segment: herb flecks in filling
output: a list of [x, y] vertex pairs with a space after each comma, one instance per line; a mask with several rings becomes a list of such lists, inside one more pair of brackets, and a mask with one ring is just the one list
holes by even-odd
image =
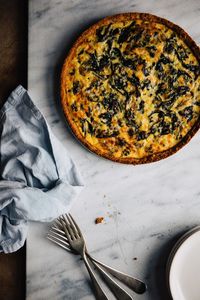
[[72, 86], [66, 88], [70, 96], [70, 108], [75, 122], [81, 133], [87, 141], [101, 150], [116, 157], [128, 157], [139, 158], [171, 148], [179, 142], [191, 128], [199, 116], [200, 108], [200, 68], [197, 60], [189, 48], [176, 33], [164, 25], [146, 21], [137, 20], [133, 21], [121, 21], [104, 25], [98, 28], [83, 41], [76, 49], [77, 53], [71, 62], [68, 75]]

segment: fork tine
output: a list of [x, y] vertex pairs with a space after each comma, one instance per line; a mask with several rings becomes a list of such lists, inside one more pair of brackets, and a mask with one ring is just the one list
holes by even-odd
[[67, 240], [66, 236], [62, 235], [55, 231], [51, 229], [48, 231], [56, 236], [61, 237], [59, 238], [63, 239], [63, 243], [64, 241], [68, 244], [69, 244], [68, 239]]
[[77, 237], [73, 231], [71, 226], [67, 218], [67, 213], [66, 215], [62, 215], [62, 216], [64, 219], [65, 224], [70, 234], [72, 239], [77, 238]]
[[63, 238], [57, 235], [53, 232], [49, 231], [50, 232], [46, 235], [48, 236], [52, 237], [51, 238], [60, 242], [66, 246], [69, 247], [68, 243], [66, 242], [68, 241], [63, 240]]
[[66, 224], [69, 225], [68, 221], [65, 214], [64, 214], [61, 216]]
[[64, 230], [62, 230], [56, 227], [52, 226], [51, 229], [61, 234], [61, 235], [67, 239], [67, 238], [65, 234]]
[[[61, 217], [64, 217], [62, 218], [66, 220], [63, 220], [67, 223], [69, 223], [70, 227], [70, 229], [72, 229], [76, 238], [77, 238], [79, 233], [77, 229], [70, 218], [68, 214], [67, 213], [65, 217], [64, 215]], [[58, 222], [56, 222], [58, 227], [60, 228], [58, 229], [63, 228], [63, 224], [58, 220], [55, 220]]]
[[55, 226], [59, 228], [61, 227], [61, 224], [59, 220], [57, 219], [56, 219], [53, 224]]
[[65, 235], [65, 234], [64, 230], [62, 230], [58, 228], [53, 225], [51, 228], [52, 229], [60, 233], [61, 234]]
[[67, 222], [64, 222], [62, 218], [60, 216], [60, 222], [61, 222], [66, 235], [69, 241], [72, 240], [73, 235], [72, 235], [70, 231], [72, 230], [70, 229]]
[[76, 228], [73, 223], [68, 214], [65, 214], [66, 217], [73, 231], [76, 238], [78, 238], [78, 230], [77, 232]]
[[62, 223], [57, 219], [53, 222], [55, 222], [54, 225], [60, 228], [61, 227], [62, 229]]
[[76, 229], [78, 232], [80, 237], [82, 237], [83, 236], [81, 231], [78, 225], [75, 221], [71, 214], [69, 212], [69, 216], [71, 220], [76, 228]]
[[48, 236], [55, 240], [60, 242], [65, 245], [68, 246], [67, 243], [57, 236], [56, 237], [53, 233], [52, 235], [52, 232], [50, 232], [46, 235]]
[[47, 234], [47, 239], [48, 239], [54, 243], [58, 245], [64, 249], [68, 251], [72, 252], [70, 248], [69, 248], [65, 245], [64, 245], [61, 243], [57, 241], [50, 237], [52, 236], [48, 235]]

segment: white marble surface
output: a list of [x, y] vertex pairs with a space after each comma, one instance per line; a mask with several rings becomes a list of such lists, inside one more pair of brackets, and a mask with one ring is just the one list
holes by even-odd
[[[188, 228], [200, 223], [200, 187], [199, 182], [200, 150], [200, 133], [196, 135], [189, 144], [176, 154], [169, 158], [156, 163], [140, 166], [129, 166], [111, 162], [98, 157], [84, 149], [69, 132], [59, 110], [59, 78], [61, 65], [68, 50], [77, 36], [87, 27], [104, 16], [125, 11], [137, 11], [154, 13], [177, 23], [182, 27], [200, 44], [200, 4], [199, 0], [105, 0], [66, 0], [29, 0], [29, 37], [28, 84], [31, 95], [47, 119], [53, 130], [59, 138], [66, 146], [79, 167], [84, 179], [86, 186], [79, 198], [72, 208], [72, 213], [78, 221], [85, 234], [88, 244], [88, 248], [99, 258], [111, 265], [145, 280], [149, 287], [148, 292], [141, 296], [132, 293], [135, 299], [147, 300], [168, 299], [165, 283], [165, 262], [168, 254], [177, 237]], [[27, 244], [27, 300], [49, 299], [58, 300], [64, 299], [75, 300], [87, 300], [94, 299], [89, 283], [88, 276], [80, 258], [69, 254], [48, 241], [45, 237], [48, 228], [48, 224], [31, 224]], [[105, 224], [94, 225], [94, 219], [99, 216], [104, 216], [106, 220]]]

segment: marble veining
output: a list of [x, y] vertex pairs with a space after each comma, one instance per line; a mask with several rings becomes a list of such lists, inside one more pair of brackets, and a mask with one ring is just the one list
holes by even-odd
[[[134, 299], [149, 300], [168, 299], [165, 281], [165, 264], [171, 248], [177, 239], [183, 232], [199, 223], [200, 217], [200, 188], [199, 181], [200, 148], [199, 133], [181, 150], [176, 154], [162, 161], [148, 165], [136, 166], [123, 165], [106, 160], [91, 153], [79, 144], [68, 129], [61, 112], [59, 104], [59, 79], [62, 63], [68, 51], [79, 34], [91, 24], [108, 15], [128, 11], [149, 12], [169, 19], [184, 28], [196, 42], [200, 44], [200, 2], [196, 0], [158, 0], [103, 0], [99, 1], [91, 0], [87, 1], [81, 0], [29, 0], [29, 48], [28, 71], [28, 86], [31, 95], [47, 119], [54, 132], [64, 144], [77, 164], [83, 176], [86, 187], [72, 207], [72, 213], [78, 221], [85, 234], [89, 248], [96, 257], [117, 268], [130, 274], [145, 280], [149, 287], [148, 292], [141, 296], [132, 293]], [[48, 241], [45, 237], [50, 224], [31, 223], [27, 243], [27, 300], [59, 300], [63, 299], [72, 300], [87, 300], [94, 299], [89, 282], [89, 278], [81, 260], [78, 256], [73, 256]], [[105, 224], [95, 225], [94, 221], [97, 216], [105, 216]]]

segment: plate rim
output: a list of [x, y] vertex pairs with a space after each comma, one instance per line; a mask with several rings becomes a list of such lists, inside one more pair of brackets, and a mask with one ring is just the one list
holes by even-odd
[[167, 282], [168, 290], [172, 299], [173, 299], [173, 297], [170, 285], [170, 274], [173, 262], [178, 253], [178, 252], [185, 242], [194, 235], [199, 232], [200, 232], [200, 225], [197, 225], [183, 234], [177, 241], [173, 247], [169, 255], [167, 262], [166, 270], [167, 276]]

